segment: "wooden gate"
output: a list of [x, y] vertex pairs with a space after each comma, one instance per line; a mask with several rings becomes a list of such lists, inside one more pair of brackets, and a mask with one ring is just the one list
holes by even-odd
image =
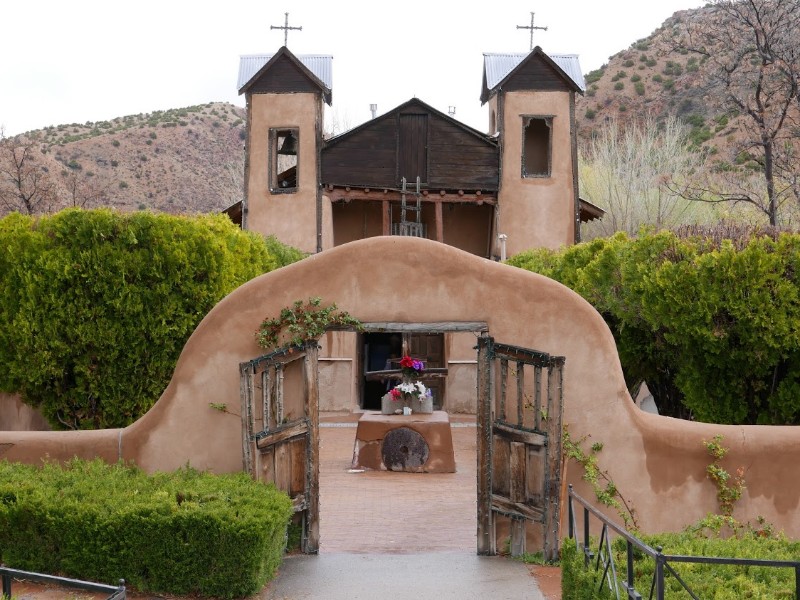
[[[542, 550], [547, 560], [557, 559], [559, 539], [559, 501], [561, 489], [561, 468], [562, 386], [564, 357], [554, 357], [542, 352], [496, 343], [487, 335], [478, 339], [478, 454], [477, 458], [478, 554], [497, 554], [498, 535], [509, 536], [511, 555]], [[527, 548], [528, 539], [534, 547]]]
[[304, 346], [284, 348], [250, 361], [240, 364], [242, 434], [244, 470], [252, 475], [257, 481], [271, 482], [289, 494], [292, 499], [296, 516], [302, 526], [301, 549], [304, 553], [317, 553], [319, 545], [319, 439], [318, 347], [315, 341]]

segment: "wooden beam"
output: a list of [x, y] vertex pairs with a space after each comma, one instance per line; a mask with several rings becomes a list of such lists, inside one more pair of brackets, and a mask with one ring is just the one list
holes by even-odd
[[492, 510], [510, 517], [522, 518], [537, 522], [542, 522], [544, 516], [541, 508], [521, 503], [516, 503], [506, 497], [494, 494], [492, 496]]
[[[391, 201], [400, 202], [400, 192], [392, 190], [377, 190], [370, 188], [336, 188], [330, 189], [326, 188], [326, 194], [332, 203], [356, 201]], [[485, 193], [479, 190], [472, 192], [462, 190], [454, 192], [449, 192], [441, 189], [438, 194], [430, 194], [427, 190], [422, 192], [421, 202], [464, 204], [481, 204], [496, 205], [497, 201], [495, 195], [491, 193]]]
[[301, 419], [282, 426], [274, 430], [267, 432], [263, 435], [259, 434], [257, 437], [257, 447], [260, 449], [265, 449], [269, 447], [289, 440], [295, 437], [308, 435], [309, 425], [307, 419]]
[[488, 324], [485, 322], [440, 322], [418, 323], [392, 322], [370, 322], [362, 324], [363, 331], [370, 332], [385, 332], [389, 331], [394, 332], [427, 333], [458, 332], [488, 332]]
[[542, 447], [547, 444], [547, 437], [543, 434], [515, 427], [510, 425], [495, 421], [493, 425], [493, 432], [513, 442], [519, 442], [527, 444], [531, 446]]

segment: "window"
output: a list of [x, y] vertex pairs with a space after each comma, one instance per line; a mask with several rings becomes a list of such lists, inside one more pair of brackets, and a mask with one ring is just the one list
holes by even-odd
[[523, 116], [523, 141], [522, 164], [522, 177], [526, 178], [535, 177], [549, 177], [551, 173], [551, 141], [552, 117]]
[[299, 128], [270, 128], [269, 133], [269, 161], [269, 185], [271, 193], [293, 193], [297, 192], [298, 172]]

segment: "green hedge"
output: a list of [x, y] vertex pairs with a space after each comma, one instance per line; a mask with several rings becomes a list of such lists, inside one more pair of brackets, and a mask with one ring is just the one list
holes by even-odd
[[[790, 568], [751, 567], [680, 563], [670, 563], [679, 575], [699, 598], [718, 600], [738, 600], [744, 598], [756, 598], [765, 600], [794, 598], [795, 582], [794, 570]], [[641, 539], [652, 547], [661, 546], [663, 554], [796, 561], [800, 555], [800, 542], [793, 542], [780, 538], [747, 535], [736, 538], [703, 537], [690, 532], [645, 536]], [[606, 586], [600, 589], [598, 572], [593, 570], [595, 557], [589, 570], [584, 568], [583, 553], [576, 550], [574, 540], [563, 541], [561, 561], [562, 571], [562, 597], [566, 600], [606, 599], [613, 597]], [[634, 586], [643, 597], [648, 597], [655, 567], [655, 560], [639, 552], [634, 552]], [[617, 574], [620, 583], [626, 579], [626, 566], [625, 541], [618, 538], [613, 544]], [[667, 598], [681, 599], [690, 597], [674, 577], [665, 576], [665, 594]], [[597, 541], [593, 539], [592, 548], [596, 550]]]
[[89, 429], [126, 426], [145, 413], [160, 396], [171, 376], [180, 351], [199, 322], [218, 301], [241, 284], [261, 274], [302, 258], [301, 253], [270, 239], [239, 230], [225, 215], [182, 217], [142, 212], [123, 214], [104, 209], [87, 211], [73, 209], [37, 219], [14, 213], [0, 220], [0, 365], [0, 390], [20, 393], [26, 403], [39, 407], [55, 428]]
[[800, 234], [753, 235], [721, 239], [718, 232], [681, 236], [672, 232], [658, 232], [631, 239], [623, 234], [570, 247], [560, 252], [539, 249], [512, 257], [508, 263], [558, 280], [579, 293], [600, 312], [614, 334], [627, 382], [631, 390], [645, 380], [662, 414], [708, 422], [738, 424], [800, 424]]
[[212, 475], [186, 467], [172, 474], [159, 473], [149, 476], [132, 466], [106, 464], [99, 460], [85, 461], [75, 460], [63, 467], [49, 463], [41, 467], [0, 462], [0, 560], [9, 567], [113, 584], [122, 578], [135, 589], [147, 592], [232, 598], [253, 594], [262, 588], [278, 568], [285, 545], [287, 526], [292, 510], [290, 498], [273, 487], [252, 481], [246, 474]]

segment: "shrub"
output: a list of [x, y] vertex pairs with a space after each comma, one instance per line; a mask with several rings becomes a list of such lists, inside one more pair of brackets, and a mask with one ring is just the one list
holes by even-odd
[[619, 91], [623, 89], [624, 89], [624, 83], [620, 81], [618, 81], [614, 86], [614, 90]]
[[194, 594], [228, 598], [241, 597], [258, 592], [274, 574], [283, 552], [288, 521], [293, 511], [288, 495], [243, 474], [213, 475], [186, 467], [171, 474], [159, 473], [149, 476], [133, 466], [75, 459], [66, 465], [45, 464], [41, 467], [0, 462], [0, 561], [11, 567], [112, 583], [123, 577], [128, 584], [141, 591], [182, 595]]
[[72, 209], [36, 219], [14, 213], [0, 220], [0, 354], [0, 390], [20, 393], [26, 403], [39, 407], [55, 428], [102, 428], [126, 426], [147, 411], [166, 387], [180, 352], [196, 325], [221, 298], [251, 278], [299, 259], [302, 254], [277, 242], [239, 229], [224, 215], [180, 217], [139, 212], [124, 215], [106, 209], [87, 211]]
[[[765, 600], [794, 597], [794, 571], [788, 568], [745, 567], [691, 563], [671, 563], [681, 578], [698, 598], [714, 598], [722, 600], [737, 600], [741, 598], [759, 598]], [[662, 547], [664, 554], [674, 555], [764, 559], [771, 560], [795, 560], [800, 549], [800, 543], [779, 538], [750, 535], [739, 538], [706, 537], [689, 532], [644, 536], [642, 540], [652, 547]], [[600, 572], [594, 570], [595, 562], [591, 561], [590, 568], [584, 568], [584, 554], [576, 548], [575, 540], [565, 539], [562, 546], [561, 561], [563, 599], [584, 600], [614, 597], [607, 585], [599, 586]], [[633, 550], [634, 588], [645, 597], [651, 588], [655, 566], [654, 558]], [[621, 585], [626, 578], [626, 551], [624, 538], [616, 538], [612, 545], [618, 580]], [[666, 576], [665, 581], [665, 597], [689, 597], [675, 577]], [[597, 549], [597, 540], [592, 540], [591, 547]]]
[[549, 276], [578, 292], [598, 310], [614, 334], [626, 380], [631, 390], [646, 380], [662, 414], [708, 422], [738, 424], [800, 424], [800, 234], [718, 227], [714, 228], [643, 234], [633, 240], [622, 234], [571, 247], [559, 253], [548, 250], [529, 251], [511, 258], [508, 263]]

